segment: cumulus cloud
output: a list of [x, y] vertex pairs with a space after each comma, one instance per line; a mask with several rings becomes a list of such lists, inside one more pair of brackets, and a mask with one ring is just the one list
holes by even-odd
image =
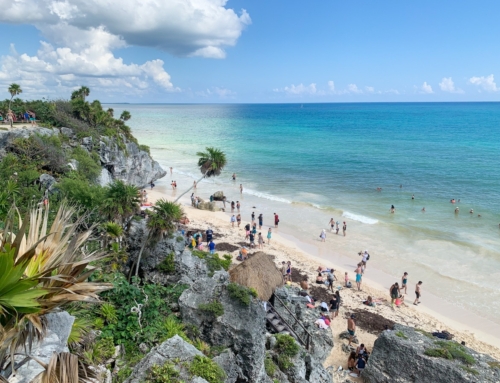
[[329, 82], [328, 80], [328, 87], [330, 91], [330, 92], [334, 92], [335, 90], [335, 86], [334, 81], [330, 80]]
[[369, 86], [365, 86], [365, 90], [366, 92], [371, 94], [375, 92], [375, 91], [374, 87]]
[[421, 93], [430, 94], [434, 93], [432, 88], [431, 85], [427, 84], [427, 82], [424, 82], [421, 87], [420, 90]]
[[274, 89], [275, 92], [283, 92], [292, 95], [312, 95], [317, 93], [316, 83], [312, 83], [308, 85], [303, 85], [301, 82], [298, 86], [293, 84], [289, 86], [287, 86], [282, 89]]
[[363, 91], [362, 90], [358, 88], [356, 84], [349, 84], [347, 88], [347, 89], [349, 93], [363, 93]]
[[0, 21], [16, 24], [33, 24], [40, 32], [44, 38], [36, 55], [19, 54], [12, 45], [10, 55], [0, 58], [0, 85], [15, 81], [21, 83], [25, 93], [33, 95], [50, 85], [50, 92], [66, 91], [83, 84], [104, 89], [108, 92], [130, 89], [131, 93], [153, 87], [163, 91], [180, 91], [173, 84], [162, 60], [153, 60], [140, 63], [127, 63], [113, 52], [117, 49], [132, 46], [154, 47], [179, 56], [195, 56], [220, 59], [226, 57], [225, 48], [235, 45], [244, 28], [252, 22], [245, 9], [238, 13], [226, 7], [227, 0], [171, 0], [167, 1], [147, 0], [0, 0]]
[[488, 76], [475, 77], [475, 76], [469, 79], [469, 83], [470, 83], [477, 86], [482, 90], [489, 92], [495, 92], [500, 90], [497, 86], [494, 79], [494, 75], [492, 74]]
[[461, 88], [456, 88], [454, 83], [451, 77], [446, 78], [445, 76], [439, 84], [441, 90], [445, 92], [453, 93], [457, 93], [461, 94], [465, 92]]

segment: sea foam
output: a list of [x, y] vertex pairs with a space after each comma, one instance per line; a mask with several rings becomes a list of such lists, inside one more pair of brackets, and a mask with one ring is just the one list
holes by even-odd
[[354, 214], [346, 211], [341, 215], [344, 217], [353, 220], [368, 224], [377, 224], [379, 221], [376, 219], [370, 218], [362, 215]]
[[291, 201], [271, 194], [255, 191], [251, 189], [245, 188], [244, 187], [243, 193], [253, 195], [257, 197], [266, 199], [279, 202], [290, 204], [293, 202]]

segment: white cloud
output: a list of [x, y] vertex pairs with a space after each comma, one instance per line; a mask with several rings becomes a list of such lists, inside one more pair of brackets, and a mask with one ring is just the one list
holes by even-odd
[[328, 87], [331, 92], [335, 92], [335, 86], [334, 81], [330, 80], [329, 82], [328, 80]]
[[489, 92], [495, 92], [500, 90], [497, 86], [494, 79], [494, 75], [492, 74], [486, 77], [484, 76], [478, 77], [473, 77], [469, 79], [470, 83], [479, 87], [483, 90]]
[[374, 87], [369, 86], [365, 86], [365, 90], [367, 94], [368, 93], [373, 94], [375, 91]]
[[296, 85], [292, 84], [292, 85], [284, 87], [283, 89], [276, 89], [273, 91], [288, 93], [286, 94], [295, 95], [302, 95], [307, 94], [311, 95], [316, 94], [317, 90], [316, 85], [315, 83], [310, 83], [312, 84], [306, 86], [301, 83], [302, 84]]
[[210, 98], [217, 97], [222, 99], [233, 98], [236, 96], [236, 92], [230, 90], [224, 87], [218, 87], [214, 86], [216, 87], [207, 88], [207, 89], [203, 91], [199, 91], [194, 93], [197, 97], [198, 96], [206, 98]]
[[439, 84], [441, 90], [445, 92], [453, 93], [457, 93], [461, 94], [465, 92], [461, 88], [456, 88], [454, 83], [451, 77], [447, 78], [445, 76]]
[[421, 93], [430, 94], [434, 93], [432, 88], [431, 85], [427, 84], [427, 82], [424, 82], [421, 87], [420, 90]]
[[245, 27], [251, 23], [250, 15], [243, 9], [239, 14], [225, 7], [228, 0], [170, 0], [166, 1], [148, 0], [0, 0], [0, 21], [16, 24], [33, 24], [40, 32], [44, 38], [36, 55], [20, 54], [11, 46], [10, 54], [0, 58], [0, 87], [14, 81], [21, 84], [27, 97], [49, 92], [58, 95], [67, 95], [67, 91], [84, 84], [110, 93], [124, 90], [131, 93], [153, 87], [163, 91], [180, 91], [173, 84], [162, 60], [153, 60], [140, 63], [127, 63], [113, 52], [117, 49], [133, 46], [153, 47], [180, 56], [196, 56], [221, 59], [225, 57], [225, 48], [235, 45]]
[[355, 93], [355, 94], [359, 93], [363, 93], [363, 91], [362, 90], [358, 88], [356, 84], [349, 84], [347, 88], [347, 91], [350, 93]]

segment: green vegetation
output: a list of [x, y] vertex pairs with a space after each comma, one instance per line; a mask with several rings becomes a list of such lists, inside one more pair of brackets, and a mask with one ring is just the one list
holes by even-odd
[[434, 341], [435, 338], [432, 334], [424, 330], [415, 328], [415, 332], [416, 331], [420, 333], [430, 339], [433, 339]]
[[165, 332], [163, 338], [163, 340], [169, 339], [177, 334], [181, 338], [187, 342], [191, 343], [184, 330], [185, 328], [184, 324], [176, 317], [173, 314], [167, 317], [164, 323], [164, 328]]
[[232, 261], [232, 257], [227, 254], [223, 255], [223, 260], [217, 253], [213, 254], [206, 252], [198, 250], [192, 250], [192, 254], [197, 257], [206, 261], [207, 267], [209, 271], [209, 275], [212, 276], [214, 272], [223, 269], [227, 271], [231, 265]]
[[198, 308], [203, 311], [209, 313], [215, 317], [216, 317], [220, 316], [224, 314], [224, 306], [218, 301], [214, 301], [206, 304], [200, 304], [199, 303]]
[[469, 373], [475, 375], [479, 375], [479, 373], [476, 369], [466, 366], [461, 365], [460, 367], [459, 365], [460, 368]]
[[101, 337], [93, 346], [93, 361], [98, 364], [103, 363], [109, 359], [114, 355], [115, 351], [114, 341], [112, 337]]
[[269, 355], [266, 355], [266, 357], [264, 361], [264, 365], [265, 369], [267, 375], [272, 378], [276, 372], [277, 368], [278, 368]]
[[109, 303], [103, 303], [101, 306], [100, 312], [101, 316], [105, 321], [105, 322], [109, 324], [113, 324], [117, 322], [117, 317], [116, 310], [113, 304]]
[[472, 365], [475, 363], [475, 359], [471, 355], [467, 353], [466, 348], [456, 342], [452, 341], [436, 341], [435, 345], [439, 347], [434, 348], [426, 349], [424, 353], [428, 356], [434, 357], [438, 357], [451, 360], [459, 360], [468, 365]]
[[175, 254], [173, 252], [169, 254], [165, 257], [165, 258], [157, 267], [158, 270], [163, 272], [166, 273], [171, 273], [175, 271], [175, 265], [174, 258]]
[[252, 291], [248, 288], [235, 283], [229, 283], [227, 287], [228, 293], [229, 291], [229, 296], [234, 299], [237, 300], [246, 306], [250, 305], [250, 303], [252, 299], [252, 297], [255, 297], [255, 290]]
[[500, 369], [500, 362], [494, 361], [490, 362], [487, 362], [487, 364], [491, 367], [489, 368], [496, 369]]
[[183, 383], [179, 379], [179, 371], [176, 369], [174, 364], [170, 362], [166, 362], [163, 366], [153, 365], [149, 373], [147, 383]]
[[395, 332], [395, 335], [399, 337], [404, 339], [408, 339], [408, 338], [402, 331], [399, 331]]
[[204, 354], [204, 355], [209, 356], [211, 355], [211, 347], [205, 342], [198, 338], [197, 338], [192, 342], [194, 347]]
[[277, 334], [275, 337], [277, 341], [276, 344], [275, 349], [278, 355], [277, 360], [278, 365], [280, 369], [285, 370], [291, 368], [293, 365], [291, 358], [295, 357], [298, 353], [300, 349], [299, 345], [296, 343], [294, 338], [287, 334]]
[[223, 369], [217, 365], [217, 364], [207, 357], [197, 355], [188, 367], [188, 371], [194, 376], [198, 376], [204, 379], [210, 383], [223, 383], [226, 375]]

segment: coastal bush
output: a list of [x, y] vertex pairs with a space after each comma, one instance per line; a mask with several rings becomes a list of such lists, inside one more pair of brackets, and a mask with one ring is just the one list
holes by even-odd
[[116, 309], [115, 308], [113, 304], [108, 303], [104, 303], [101, 305], [100, 312], [101, 316], [103, 317], [106, 322], [107, 323], [111, 324], [116, 323], [117, 319]]
[[253, 296], [254, 298], [254, 293], [249, 289], [248, 288], [235, 283], [230, 283], [227, 285], [227, 289], [230, 297], [237, 300], [246, 306], [250, 305], [250, 303]]
[[179, 371], [175, 367], [175, 365], [171, 362], [167, 362], [160, 366], [155, 364], [151, 367], [146, 383], [183, 383], [179, 379], [179, 375], [180, 375]]
[[143, 151], [144, 151], [150, 155], [151, 154], [150, 151], [150, 147], [146, 145], [139, 145], [139, 149]]
[[280, 369], [284, 371], [294, 366], [293, 362], [291, 361], [290, 357], [281, 354], [277, 356], [277, 362]]
[[165, 331], [162, 341], [169, 339], [174, 336], [177, 335], [187, 342], [191, 343], [190, 339], [189, 339], [184, 330], [185, 329], [184, 325], [178, 318], [173, 315], [167, 317], [164, 323], [164, 327]]
[[462, 366], [458, 366], [465, 371], [474, 375], [479, 375], [479, 373], [476, 369], [466, 366], [460, 365]]
[[192, 255], [205, 260], [209, 271], [210, 277], [216, 271], [223, 269], [227, 271], [231, 265], [232, 261], [232, 257], [227, 254], [223, 255], [223, 259], [221, 259], [218, 253], [212, 254], [211, 253], [198, 250], [192, 250]]
[[298, 345], [293, 337], [287, 334], [277, 334], [275, 337], [277, 341], [275, 348], [278, 353], [290, 357], [296, 356], [300, 349], [299, 345]]
[[435, 339], [433, 335], [431, 333], [421, 329], [416, 328], [415, 331], [416, 331], [420, 333], [430, 339]]
[[272, 378], [276, 372], [277, 368], [276, 364], [273, 362], [272, 358], [268, 355], [266, 355], [266, 357], [264, 360], [264, 364], [265, 370], [267, 375]]
[[[90, 183], [86, 180], [81, 179], [77, 177], [72, 177], [71, 175], [62, 179], [58, 186], [59, 190], [62, 192], [63, 196], [71, 202], [79, 205], [89, 211], [91, 211], [98, 208], [104, 198], [105, 189], [99, 185], [95, 185]], [[104, 217], [99, 214], [96, 218], [97, 221], [103, 221]]]
[[471, 355], [467, 353], [466, 348], [456, 342], [452, 341], [436, 341], [435, 345], [439, 347], [427, 349], [424, 352], [425, 355], [433, 357], [439, 357], [451, 360], [455, 359], [459, 360], [468, 365], [471, 365], [475, 363], [475, 359]]
[[209, 345], [205, 342], [202, 340], [198, 338], [197, 338], [192, 342], [193, 344], [193, 346], [205, 355], [208, 356], [211, 354], [211, 349]]
[[91, 182], [94, 182], [100, 176], [101, 172], [101, 166], [99, 156], [95, 153], [89, 153], [84, 149], [80, 147], [75, 147], [71, 154], [71, 158], [76, 160], [78, 163], [77, 171], [83, 178]]
[[181, 242], [185, 240], [183, 236], [177, 236], [176, 239], [177, 242]]
[[404, 339], [408, 339], [408, 338], [402, 331], [399, 331], [395, 332], [395, 335], [399, 337]]
[[171, 273], [175, 271], [174, 253], [172, 252], [165, 257], [165, 258], [157, 267], [158, 270], [165, 273]]
[[204, 379], [210, 383], [223, 383], [226, 375], [223, 369], [210, 359], [208, 357], [202, 356], [197, 355], [193, 360], [188, 367], [188, 371], [194, 376], [198, 376]]
[[85, 335], [87, 335], [92, 327], [92, 322], [87, 318], [75, 317], [68, 340], [68, 345], [71, 347], [81, 343]]
[[204, 304], [204, 303], [198, 305], [198, 308], [203, 311], [208, 313], [216, 317], [220, 316], [224, 314], [224, 306], [218, 301], [214, 301], [209, 303]]
[[95, 342], [93, 349], [93, 361], [98, 364], [103, 363], [114, 355], [115, 351], [114, 341], [112, 337], [103, 337]]

